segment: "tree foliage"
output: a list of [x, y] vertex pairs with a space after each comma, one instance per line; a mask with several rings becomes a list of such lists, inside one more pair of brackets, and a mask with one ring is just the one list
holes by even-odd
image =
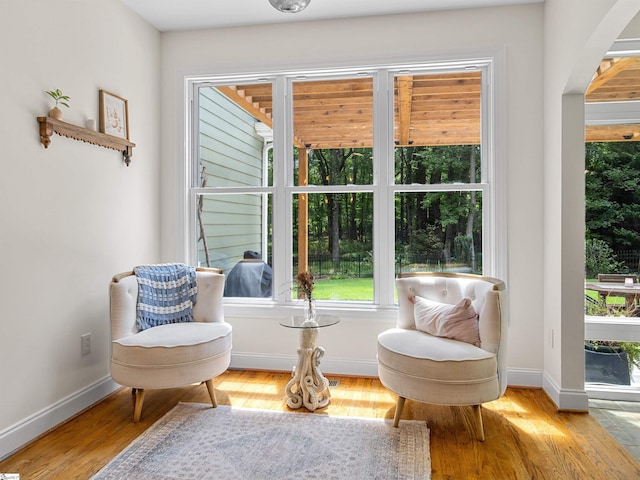
[[614, 252], [605, 241], [598, 239], [587, 239], [585, 246], [585, 270], [586, 278], [596, 278], [599, 273], [621, 273], [624, 268], [623, 264], [617, 261]]
[[[454, 262], [470, 264], [475, 271], [475, 251], [480, 250], [482, 237], [481, 197], [480, 192], [461, 190], [456, 192], [437, 192], [402, 194], [397, 202], [396, 215], [396, 247], [398, 256], [404, 253], [415, 254], [418, 247], [426, 256], [433, 256], [436, 251], [440, 253], [440, 259], [448, 264]], [[407, 147], [396, 149], [396, 183], [410, 185], [415, 183], [429, 184], [474, 183], [480, 180], [479, 146], [454, 146]], [[466, 240], [458, 239], [463, 236]]]
[[[481, 249], [482, 234], [481, 195], [474, 191], [461, 190], [452, 192], [408, 192], [397, 195], [395, 213], [397, 255], [421, 255], [447, 262], [460, 261], [468, 264], [475, 263], [475, 251]], [[371, 251], [374, 214], [372, 193], [329, 193], [309, 196], [309, 244], [311, 253], [329, 254], [334, 258], [352, 253]], [[474, 183], [480, 180], [480, 167], [479, 146], [399, 147], [395, 149], [395, 184], [435, 184]], [[372, 149], [350, 149], [314, 150], [309, 152], [309, 184], [322, 185], [373, 185]]]
[[640, 249], [640, 209], [638, 205], [640, 201], [640, 142], [612, 142], [610, 143], [586, 143], [585, 174], [585, 195], [586, 239], [598, 239], [603, 241], [614, 251]]

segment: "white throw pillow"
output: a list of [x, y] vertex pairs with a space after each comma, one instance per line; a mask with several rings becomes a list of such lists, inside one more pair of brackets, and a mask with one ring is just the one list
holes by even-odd
[[419, 296], [415, 296], [414, 316], [417, 329], [432, 335], [436, 336], [449, 338], [469, 343], [479, 347], [480, 343], [478, 320], [478, 315], [472, 305], [470, 298], [466, 297], [461, 300], [458, 304], [453, 305], [436, 302]]

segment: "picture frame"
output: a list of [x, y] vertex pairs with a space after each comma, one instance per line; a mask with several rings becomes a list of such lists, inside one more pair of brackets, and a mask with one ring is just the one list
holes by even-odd
[[128, 100], [104, 90], [99, 90], [99, 124], [100, 132], [117, 137], [124, 138], [129, 140]]

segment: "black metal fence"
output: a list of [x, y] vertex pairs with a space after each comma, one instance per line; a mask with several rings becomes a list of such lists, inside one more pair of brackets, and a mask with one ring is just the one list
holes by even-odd
[[[373, 274], [373, 265], [372, 254], [367, 252], [345, 255], [336, 260], [328, 255], [308, 255], [308, 268], [312, 270], [317, 277], [348, 278], [371, 278]], [[444, 256], [436, 257], [417, 255], [398, 255], [395, 259], [395, 274], [397, 275], [403, 272], [422, 271], [444, 271], [478, 273], [482, 273], [482, 256], [479, 251], [476, 255], [476, 263], [475, 267], [469, 264], [456, 262], [455, 260], [447, 262]], [[294, 270], [297, 270], [297, 256], [294, 260]]]
[[[615, 254], [618, 261], [624, 264], [624, 265], [628, 270], [629, 273], [640, 273], [640, 251], [619, 251], [615, 253]], [[625, 273], [624, 271], [620, 273]]]
[[[368, 253], [360, 253], [356, 254], [350, 254], [347, 256], [342, 256], [336, 260], [329, 255], [308, 255], [308, 268], [312, 270], [317, 277], [324, 277], [329, 276], [333, 278], [369, 278], [373, 276], [373, 267], [372, 256]], [[294, 270], [297, 269], [297, 256], [294, 260]]]

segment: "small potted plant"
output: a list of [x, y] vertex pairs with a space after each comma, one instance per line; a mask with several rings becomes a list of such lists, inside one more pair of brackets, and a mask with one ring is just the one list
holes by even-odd
[[68, 103], [70, 100], [70, 96], [64, 95], [60, 89], [55, 89], [57, 90], [45, 91], [45, 93], [54, 99], [55, 103], [53, 108], [49, 112], [48, 116], [52, 118], [60, 120], [62, 117], [62, 110], [57, 106], [60, 105], [70, 108]]

